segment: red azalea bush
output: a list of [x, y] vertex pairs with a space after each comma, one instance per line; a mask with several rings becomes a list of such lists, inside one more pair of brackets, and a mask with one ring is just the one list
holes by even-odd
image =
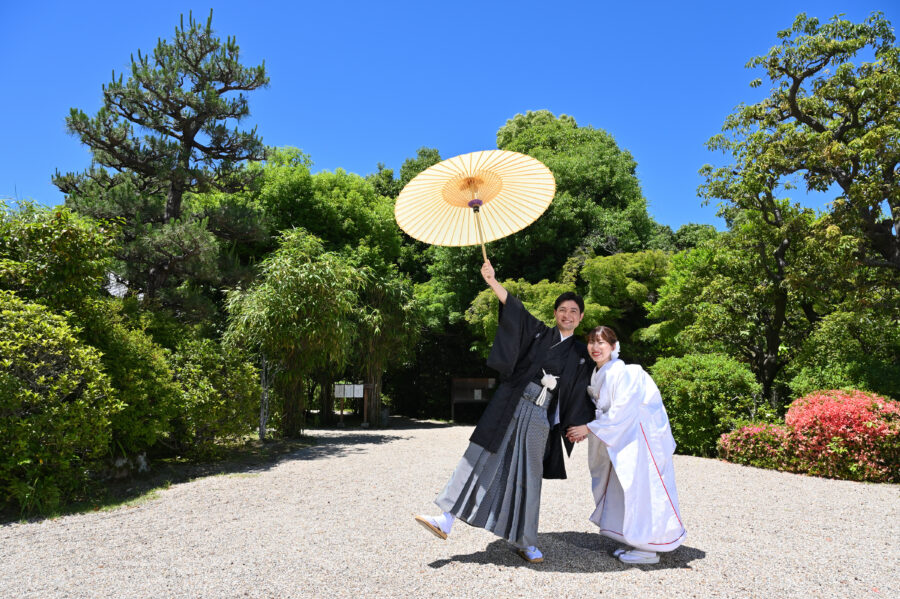
[[796, 471], [795, 446], [795, 440], [790, 430], [785, 425], [765, 423], [759, 423], [744, 426], [721, 436], [718, 442], [719, 455], [730, 462], [764, 468], [791, 471]]
[[729, 461], [755, 466], [850, 480], [881, 482], [900, 482], [900, 402], [860, 391], [831, 390], [812, 393], [793, 402], [787, 412], [784, 425], [748, 425], [721, 436], [718, 444], [720, 456]]

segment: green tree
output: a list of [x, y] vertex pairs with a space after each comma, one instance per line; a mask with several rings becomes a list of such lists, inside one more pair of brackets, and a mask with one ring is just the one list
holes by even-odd
[[[732, 152], [738, 163], [719, 169], [706, 168], [705, 173], [709, 180], [726, 180], [736, 174], [747, 181], [800, 177], [808, 190], [825, 191], [836, 185], [840, 192], [831, 206], [829, 220], [844, 232], [858, 236], [858, 258], [864, 264], [893, 270], [896, 278], [900, 267], [900, 183], [897, 173], [900, 133], [900, 54], [890, 22], [877, 12], [859, 25], [836, 16], [826, 24], [800, 13], [791, 28], [777, 33], [780, 43], [766, 54], [751, 59], [747, 67], [762, 67], [773, 86], [768, 96], [754, 105], [742, 106], [725, 121], [724, 134], [712, 139], [710, 146]], [[874, 52], [874, 62], [851, 62], [859, 53]], [[728, 194], [718, 196], [739, 206], [745, 205], [740, 197]], [[750, 85], [762, 85], [759, 78]]]
[[90, 216], [122, 216], [133, 236], [124, 246], [123, 263], [141, 256], [141, 270], [129, 270], [127, 284], [153, 299], [162, 287], [176, 286], [214, 259], [215, 250], [205, 222], [184, 222], [183, 201], [188, 192], [233, 191], [245, 188], [253, 172], [240, 167], [245, 161], [261, 160], [265, 149], [254, 129], [248, 132], [229, 128], [231, 121], [239, 122], [250, 113], [246, 93], [268, 84], [264, 66], [246, 67], [239, 62], [239, 48], [233, 37], [223, 41], [213, 34], [211, 13], [204, 27], [190, 16], [187, 28], [182, 20], [171, 41], [160, 39], [152, 55], [132, 55], [130, 79], [115, 76], [103, 89], [103, 105], [93, 118], [74, 107], [66, 121], [68, 130], [91, 149], [94, 166], [85, 173], [55, 174], [54, 181], [74, 207]]
[[688, 223], [678, 228], [674, 235], [674, 243], [676, 251], [684, 251], [698, 246], [702, 243], [716, 238], [719, 234], [713, 225], [704, 224]]
[[413, 348], [420, 332], [420, 317], [411, 282], [397, 271], [396, 267], [377, 269], [362, 265], [359, 270], [363, 277], [358, 308], [355, 312], [356, 332], [352, 344], [355, 349], [356, 363], [368, 390], [367, 395], [369, 424], [381, 425], [382, 393], [382, 380], [385, 369], [390, 366], [402, 364]]
[[633, 335], [636, 331], [650, 325], [645, 305], [654, 303], [658, 296], [658, 290], [665, 280], [669, 270], [669, 254], [658, 250], [650, 250], [645, 252], [625, 253], [591, 258], [585, 262], [581, 275], [588, 285], [586, 298], [594, 304], [606, 307], [606, 319], [601, 324], [613, 327], [622, 343], [624, 356], [631, 361], [648, 362], [656, 352], [654, 348], [640, 341], [640, 335]]
[[810, 210], [791, 205], [788, 200], [773, 200], [782, 221], [778, 227], [767, 224], [765, 212], [748, 210], [738, 213], [732, 223], [732, 231], [691, 251], [673, 257], [671, 274], [659, 289], [659, 299], [649, 310], [649, 318], [663, 321], [642, 331], [641, 339], [677, 347], [679, 353], [722, 352], [747, 363], [762, 386], [763, 394], [776, 409], [785, 405], [784, 381], [779, 382], [784, 369], [812, 329], [817, 316], [808, 289], [794, 282], [804, 279], [815, 265], [826, 258], [821, 254], [810, 257], [803, 242], [810, 235], [814, 219]]
[[304, 423], [305, 381], [318, 368], [331, 368], [345, 363], [352, 333], [351, 319], [360, 282], [358, 274], [345, 259], [332, 252], [325, 252], [323, 242], [301, 228], [282, 232], [279, 247], [262, 262], [259, 281], [245, 291], [238, 289], [229, 293], [227, 300], [229, 324], [225, 339], [239, 346], [258, 349], [266, 359], [281, 367], [275, 384], [284, 403], [281, 416], [282, 434], [287, 437], [299, 436]]

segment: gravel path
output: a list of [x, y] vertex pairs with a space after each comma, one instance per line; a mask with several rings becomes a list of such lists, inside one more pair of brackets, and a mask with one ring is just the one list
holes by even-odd
[[595, 533], [587, 517], [592, 509], [584, 445], [577, 446], [568, 464], [569, 480], [545, 482], [539, 540], [547, 561], [533, 566], [522, 561], [503, 540], [459, 522], [448, 541], [440, 541], [413, 522], [413, 514], [435, 512], [433, 502], [465, 448], [471, 427], [394, 420], [395, 426], [384, 430], [310, 431], [320, 443], [267, 468], [175, 485], [141, 505], [30, 523], [0, 526], [0, 598], [258, 597], [486, 597], [642, 597], [900, 597], [900, 487], [827, 480], [742, 467], [713, 460], [676, 456], [675, 464], [682, 510], [688, 534], [686, 543], [655, 566], [626, 567], [608, 554], [617, 545]]

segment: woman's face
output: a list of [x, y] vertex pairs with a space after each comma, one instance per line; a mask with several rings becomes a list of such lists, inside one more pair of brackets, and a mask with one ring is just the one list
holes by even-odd
[[590, 355], [597, 365], [599, 367], [603, 365], [610, 360], [611, 354], [613, 347], [606, 341], [597, 335], [587, 345]]

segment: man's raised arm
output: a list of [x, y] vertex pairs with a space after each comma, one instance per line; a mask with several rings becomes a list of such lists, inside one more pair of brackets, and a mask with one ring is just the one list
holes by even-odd
[[508, 295], [508, 291], [495, 279], [495, 272], [489, 260], [485, 261], [481, 269], [481, 274], [488, 285], [493, 291], [501, 303], [505, 305]]

